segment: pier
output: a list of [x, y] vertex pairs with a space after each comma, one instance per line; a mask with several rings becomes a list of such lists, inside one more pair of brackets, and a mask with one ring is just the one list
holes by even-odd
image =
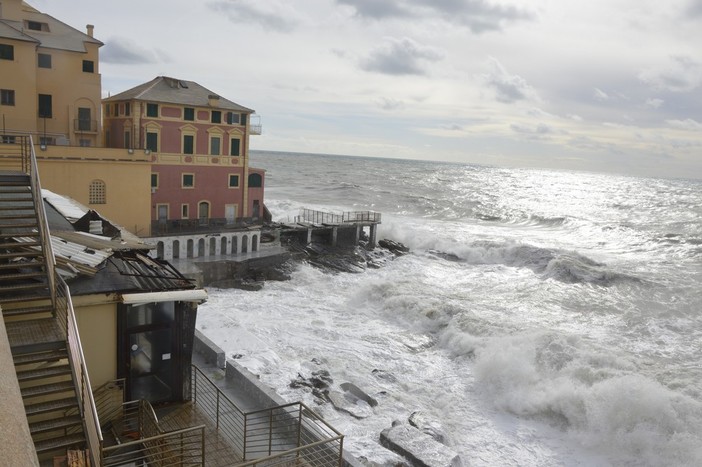
[[381, 213], [370, 211], [358, 211], [339, 213], [332, 213], [307, 209], [301, 209], [299, 214], [292, 223], [283, 223], [280, 232], [281, 240], [289, 239], [305, 245], [315, 242], [324, 243], [333, 246], [354, 246], [358, 244], [363, 232], [367, 231], [369, 248], [374, 248], [377, 243], [377, 227], [381, 222]]

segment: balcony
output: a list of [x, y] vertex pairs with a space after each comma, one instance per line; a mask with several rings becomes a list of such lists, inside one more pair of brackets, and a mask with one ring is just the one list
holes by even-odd
[[259, 115], [253, 114], [250, 117], [250, 124], [249, 129], [250, 131], [250, 135], [261, 135], [262, 133], [262, 129], [261, 118]]
[[97, 134], [98, 129], [97, 120], [81, 119], [74, 119], [74, 131], [80, 133], [93, 133]]

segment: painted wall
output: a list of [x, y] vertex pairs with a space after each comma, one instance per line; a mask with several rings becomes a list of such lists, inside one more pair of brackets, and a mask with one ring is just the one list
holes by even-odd
[[[135, 151], [131, 155], [125, 150], [52, 146], [48, 146], [46, 150], [36, 149], [40, 176], [42, 187], [62, 195], [68, 196], [103, 215], [136, 235], [147, 236], [150, 231], [150, 201], [151, 195], [150, 186], [151, 166], [147, 155], [142, 151]], [[105, 204], [89, 204], [90, 183], [95, 180], [104, 181], [106, 189]]]
[[97, 303], [80, 305], [77, 303], [90, 301], [90, 297], [78, 297], [75, 304], [76, 318], [91, 384], [94, 389], [103, 384], [117, 378], [117, 303], [101, 304]]

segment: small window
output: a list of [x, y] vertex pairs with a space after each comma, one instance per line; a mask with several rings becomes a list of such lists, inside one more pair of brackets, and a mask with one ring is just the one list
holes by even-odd
[[194, 174], [182, 174], [182, 187], [185, 188], [193, 188], [194, 186]]
[[227, 123], [230, 124], [239, 124], [240, 118], [240, 114], [232, 112], [228, 112], [227, 115]]
[[194, 152], [194, 136], [192, 135], [184, 135], [183, 138], [183, 153], [186, 154], [193, 154]]
[[159, 174], [157, 173], [152, 173], [151, 176], [151, 188], [158, 188], [159, 184]]
[[237, 175], [229, 175], [229, 187], [232, 188], [238, 188], [239, 186], [239, 176]]
[[41, 68], [48, 68], [48, 69], [52, 68], [52, 56], [49, 54], [39, 53], [38, 56], [38, 67]]
[[147, 149], [153, 152], [158, 152], [158, 133], [152, 132], [147, 132], [146, 135], [146, 149]]
[[16, 142], [16, 137], [14, 136], [6, 135], [2, 135], [1, 140], [3, 144], [15, 144]]
[[94, 61], [90, 60], [83, 60], [82, 65], [83, 72], [92, 73], [94, 73]]
[[211, 111], [211, 123], [215, 123], [217, 124], [221, 123], [221, 111]]
[[147, 117], [151, 117], [158, 118], [158, 104], [151, 103], [147, 103], [146, 110], [146, 115]]
[[181, 207], [181, 218], [184, 219], [188, 219], [189, 217], [189, 205], [187, 204], [182, 204]]
[[41, 118], [52, 118], [52, 95], [40, 94], [38, 96], [38, 116]]
[[93, 180], [89, 187], [89, 204], [106, 204], [106, 186], [104, 181], [100, 180]]
[[131, 112], [131, 107], [129, 102], [126, 102], [124, 105], [124, 115], [126, 116], [130, 116]]
[[183, 119], [187, 121], [194, 121], [195, 117], [195, 109], [193, 108], [185, 107], [184, 110], [184, 115]]
[[262, 178], [260, 174], [257, 174], [253, 173], [255, 174], [250, 174], [248, 178], [248, 184], [249, 188], [258, 188], [262, 187]]
[[27, 29], [35, 31], [41, 31], [48, 32], [49, 30], [48, 24], [40, 22], [28, 20], [25, 23]]
[[219, 137], [214, 137], [214, 136], [210, 138], [210, 155], [220, 155], [221, 143], [221, 138]]
[[5, 44], [0, 44], [0, 59], [10, 60], [14, 60], [14, 47], [13, 45]]
[[2, 105], [13, 106], [15, 105], [15, 91], [13, 90], [2, 89], [1, 91], [0, 89], [0, 104]]
[[238, 138], [232, 138], [230, 141], [230, 155], [233, 156], [240, 156], [240, 146], [241, 140]]

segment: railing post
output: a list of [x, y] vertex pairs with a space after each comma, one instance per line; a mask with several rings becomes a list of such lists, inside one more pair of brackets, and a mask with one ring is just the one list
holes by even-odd
[[216, 404], [216, 427], [218, 433], [219, 431], [219, 426], [220, 406], [220, 393], [221, 392], [217, 391]]
[[[302, 405], [298, 405], [298, 417], [297, 436], [297, 440], [296, 447], [299, 448], [301, 444], [302, 419], [303, 409]], [[300, 450], [299, 452], [298, 450], [296, 458], [300, 456]]]
[[243, 442], [243, 447], [242, 460], [246, 462], [247, 444], [247, 429], [248, 415], [244, 413]]
[[268, 455], [270, 456], [272, 452], [272, 446], [273, 426], [273, 410], [269, 410], [269, 448]]

